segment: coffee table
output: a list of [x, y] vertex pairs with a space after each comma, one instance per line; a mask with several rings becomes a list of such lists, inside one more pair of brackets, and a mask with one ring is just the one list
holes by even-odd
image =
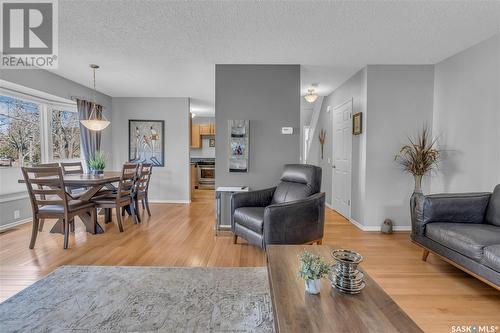
[[268, 262], [268, 271], [276, 332], [419, 332], [423, 332], [408, 316], [381, 288], [368, 274], [364, 272], [366, 286], [360, 294], [354, 295], [344, 294], [331, 287], [329, 279], [321, 279], [321, 293], [317, 295], [311, 295], [305, 292], [304, 282], [298, 275], [299, 260], [298, 255], [305, 249], [314, 254], [322, 256], [325, 260], [333, 261], [330, 252], [335, 248], [327, 245], [268, 245], [266, 249]]

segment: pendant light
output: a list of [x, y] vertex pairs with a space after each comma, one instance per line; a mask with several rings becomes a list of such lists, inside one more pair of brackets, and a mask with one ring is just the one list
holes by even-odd
[[104, 118], [101, 112], [101, 119], [98, 118], [98, 114], [96, 100], [96, 86], [95, 73], [99, 66], [91, 63], [90, 67], [93, 71], [93, 102], [91, 112], [87, 120], [81, 120], [82, 125], [88, 129], [92, 131], [101, 131], [105, 129], [105, 128], [109, 126], [110, 122]]
[[311, 86], [312, 87], [308, 89], [308, 92], [304, 97], [305, 100], [310, 103], [314, 103], [317, 100], [318, 96], [315, 92], [315, 88], [320, 84], [318, 83], [312, 83]]

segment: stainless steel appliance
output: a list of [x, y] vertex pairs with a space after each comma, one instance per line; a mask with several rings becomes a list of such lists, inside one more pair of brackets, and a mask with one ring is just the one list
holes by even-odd
[[198, 182], [200, 187], [209, 188], [213, 189], [215, 185], [215, 162], [213, 161], [198, 161], [197, 164]]

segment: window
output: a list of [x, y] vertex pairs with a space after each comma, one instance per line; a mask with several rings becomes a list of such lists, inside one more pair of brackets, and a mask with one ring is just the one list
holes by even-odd
[[41, 101], [14, 97], [6, 95], [0, 95], [0, 167], [17, 167], [62, 160], [74, 160], [80, 158], [80, 132], [78, 115], [74, 106], [61, 106]]
[[59, 160], [78, 159], [80, 156], [80, 134], [79, 121], [77, 112], [57, 109], [51, 109], [51, 137], [52, 141], [51, 160]]

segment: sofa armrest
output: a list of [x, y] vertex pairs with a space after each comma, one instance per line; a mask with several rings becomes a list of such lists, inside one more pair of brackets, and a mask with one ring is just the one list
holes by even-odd
[[231, 197], [231, 225], [234, 226], [234, 213], [237, 208], [244, 207], [266, 207], [271, 203], [276, 187], [269, 188], [260, 190], [234, 193]]
[[423, 196], [424, 195], [417, 195], [413, 198], [412, 207], [412, 233], [420, 235], [424, 234], [426, 224], [434, 222], [465, 223], [483, 223], [491, 193], [464, 193], [462, 194], [439, 194]]
[[301, 244], [320, 239], [323, 237], [325, 206], [325, 193], [318, 193], [307, 198], [307, 199], [271, 205], [266, 208], [264, 214], [264, 244]]

